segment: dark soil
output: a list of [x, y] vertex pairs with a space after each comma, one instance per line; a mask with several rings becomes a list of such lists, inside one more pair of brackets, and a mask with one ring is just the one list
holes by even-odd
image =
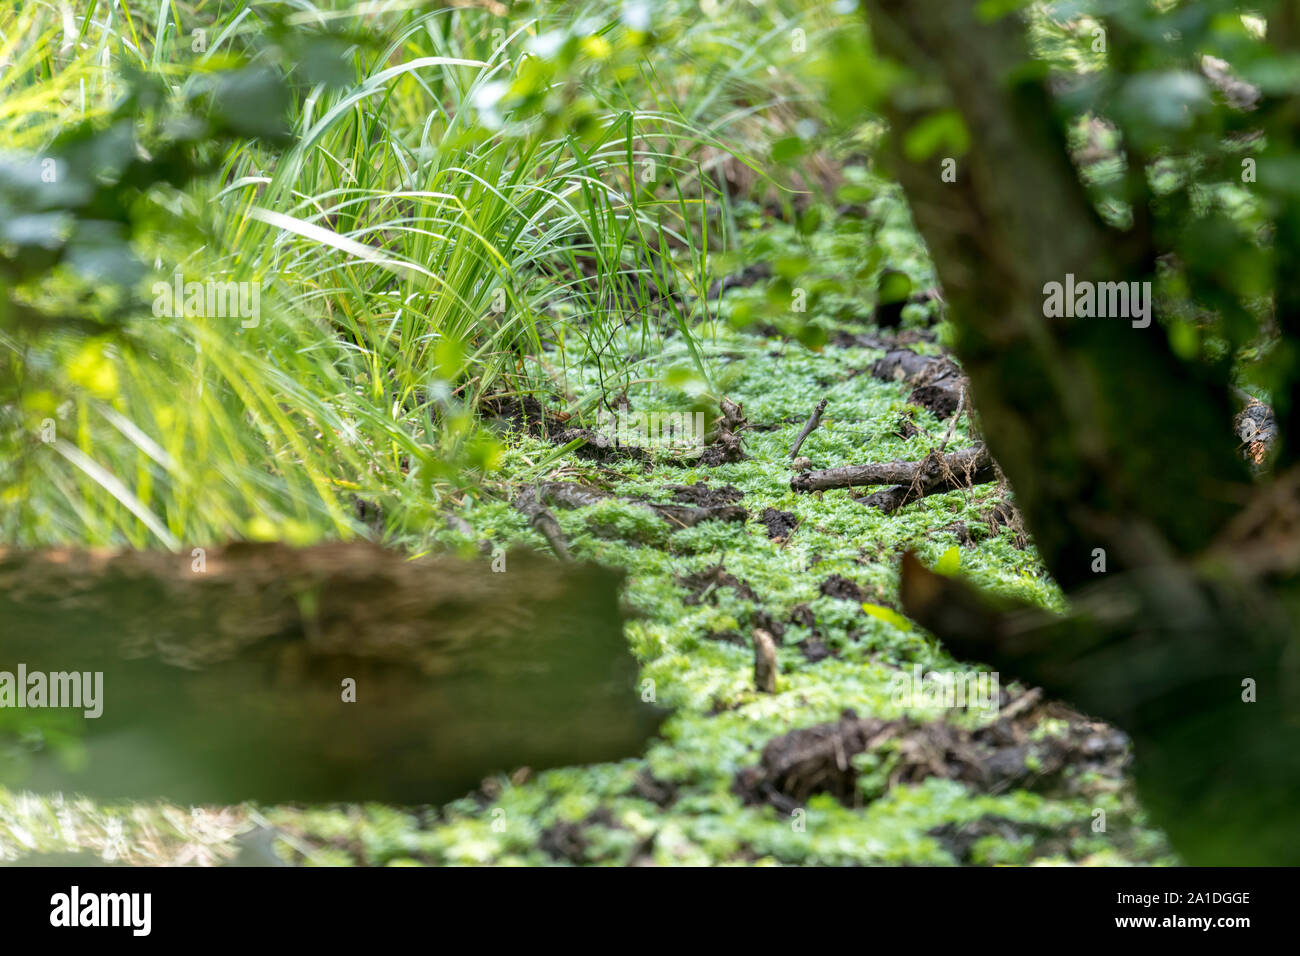
[[785, 539], [795, 530], [800, 520], [794, 513], [770, 508], [766, 508], [759, 517], [760, 522], [765, 526], [768, 537], [772, 539]]
[[581, 459], [605, 463], [622, 460], [641, 461], [648, 469], [653, 460], [649, 452], [640, 447], [612, 442], [591, 429], [576, 427], [571, 427], [552, 433], [551, 441], [557, 445], [564, 445], [576, 439], [581, 439], [586, 443], [574, 450], [574, 454]]
[[909, 394], [908, 403], [924, 407], [941, 420], [946, 419], [956, 412], [960, 398], [960, 393], [948, 388], [936, 385], [926, 385], [915, 389]]
[[666, 809], [676, 801], [678, 793], [678, 788], [675, 784], [656, 778], [648, 768], [643, 768], [637, 775], [630, 793], [643, 798], [654, 804], [662, 809]]
[[692, 485], [670, 484], [665, 487], [671, 492], [674, 502], [701, 507], [712, 507], [736, 503], [743, 499], [744, 493], [732, 485], [724, 485], [714, 488], [710, 487], [703, 480]]
[[839, 575], [831, 575], [823, 581], [820, 587], [820, 592], [826, 596], [861, 603], [865, 597], [860, 587], [854, 582]]
[[717, 599], [711, 595], [718, 589], [725, 587], [732, 588], [743, 600], [758, 601], [757, 595], [746, 581], [739, 579], [727, 572], [722, 563], [703, 570], [678, 577], [678, 581], [692, 592], [682, 602], [687, 605], [700, 605], [707, 597], [715, 604]]
[[819, 636], [812, 636], [797, 645], [800, 652], [808, 663], [815, 663], [833, 655], [834, 653]]
[[525, 396], [521, 398], [511, 396], [502, 398], [484, 400], [480, 406], [480, 412], [486, 420], [495, 419], [508, 426], [531, 435], [544, 438], [562, 431], [566, 428], [565, 418], [547, 411], [539, 400], [533, 396]]
[[[738, 771], [732, 789], [750, 803], [768, 802], [787, 813], [818, 793], [829, 793], [848, 806], [860, 806], [869, 799], [858, 786], [858, 773], [850, 758], [865, 752], [879, 753], [889, 766], [887, 786], [917, 784], [929, 777], [958, 780], [986, 794], [1016, 787], [1045, 792], [1073, 794], [1080, 792], [1079, 776], [1090, 771], [1117, 782], [1130, 754], [1127, 735], [1105, 724], [1094, 722], [1060, 704], [1038, 702], [1036, 697], [1019, 711], [1012, 701], [1002, 709], [1007, 716], [974, 732], [945, 722], [919, 723], [911, 719], [860, 718], [847, 710], [839, 721], [793, 731], [768, 742], [759, 765]], [[1066, 721], [1064, 736], [1032, 734], [1045, 717]]]
[[791, 610], [790, 621], [793, 625], [805, 627], [811, 630], [815, 628], [815, 617], [810, 607], [805, 603], [798, 605]]

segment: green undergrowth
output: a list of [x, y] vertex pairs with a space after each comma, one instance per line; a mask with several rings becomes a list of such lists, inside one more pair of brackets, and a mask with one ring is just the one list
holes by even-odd
[[[737, 770], [757, 764], [764, 744], [787, 731], [837, 719], [846, 708], [862, 716], [902, 716], [888, 689], [896, 669], [968, 669], [978, 664], [954, 662], [922, 629], [887, 611], [869, 615], [860, 603], [821, 594], [821, 583], [834, 574], [851, 581], [879, 608], [897, 609], [898, 555], [909, 547], [931, 565], [959, 557], [959, 574], [985, 588], [1058, 610], [1063, 599], [1031, 547], [1017, 551], [1010, 533], [988, 534], [981, 514], [1007, 494], [995, 485], [928, 497], [889, 517], [857, 503], [847, 491], [802, 496], [789, 490], [788, 448], [819, 399], [830, 400], [823, 424], [802, 447], [816, 467], [920, 457], [944, 438], [948, 425], [911, 408], [919, 433], [905, 440], [894, 433], [909, 390], [866, 373], [879, 350], [830, 347], [817, 354], [791, 342], [723, 331], [709, 337], [719, 389], [745, 407], [747, 460], [712, 468], [622, 460], [596, 462], [519, 431], [505, 434], [501, 488], [463, 499], [459, 510], [474, 536], [448, 528], [407, 544], [435, 550], [529, 546], [543, 551], [547, 544], [507, 502], [512, 485], [539, 480], [583, 481], [628, 496], [668, 502], [671, 484], [735, 485], [750, 518], [744, 524], [713, 521], [675, 531], [646, 508], [620, 501], [556, 513], [576, 556], [627, 571], [628, 646], [642, 666], [638, 690], [672, 713], [642, 757], [614, 764], [515, 773], [485, 781], [480, 791], [441, 808], [345, 807], [206, 808], [201, 812], [154, 806], [107, 808], [84, 802], [56, 809], [46, 800], [0, 794], [0, 850], [6, 857], [80, 849], [103, 856], [110, 832], [125, 834], [115, 855], [133, 862], [222, 862], [239, 851], [233, 835], [256, 821], [277, 827], [277, 853], [304, 864], [927, 864], [1035, 862], [1105, 864], [1173, 862], [1162, 836], [1146, 827], [1129, 786], [1100, 779], [1085, 798], [1054, 798], [1022, 790], [978, 795], [956, 781], [931, 778], [919, 785], [886, 787], [864, 772], [862, 807], [850, 808], [825, 795], [812, 798], [801, 815], [746, 804], [731, 790]], [[635, 409], [689, 408], [701, 399], [699, 384], [666, 373], [685, 361], [686, 350], [670, 342], [645, 368], [654, 382], [628, 392]], [[776, 694], [755, 693], [748, 635], [760, 610], [786, 624]], [[752, 588], [757, 601], [720, 586], [694, 604], [680, 578], [720, 565]], [[788, 540], [771, 540], [759, 518], [767, 507], [793, 513], [799, 524]], [[814, 635], [789, 619], [804, 604], [829, 655], [814, 662], [799, 647]], [[971, 833], [964, 861], [954, 856], [952, 834]], [[59, 812], [76, 819], [75, 839], [60, 836]], [[952, 526], [961, 521], [971, 530], [976, 544], [962, 547]], [[946, 718], [973, 727], [986, 717], [955, 711]], [[912, 709], [918, 721], [946, 719], [942, 710]], [[1107, 832], [1091, 831], [1097, 809], [1106, 813]], [[950, 447], [969, 443], [964, 421]]]

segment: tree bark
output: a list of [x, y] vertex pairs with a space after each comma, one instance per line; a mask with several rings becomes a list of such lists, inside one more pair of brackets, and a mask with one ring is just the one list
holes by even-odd
[[[971, 380], [971, 396], [992, 455], [1013, 484], [1021, 510], [1047, 565], [1065, 588], [1090, 581], [1093, 548], [1105, 548], [1114, 567], [1140, 567], [1165, 560], [1164, 542], [1183, 554], [1204, 547], [1251, 493], [1248, 472], [1232, 453], [1231, 404], [1226, 381], [1176, 360], [1160, 327], [1136, 329], [1123, 319], [1048, 319], [1044, 314], [1044, 285], [1070, 275], [1093, 281], [1150, 280], [1144, 267], [1155, 259], [1143, 236], [1113, 231], [1098, 218], [1071, 163], [1041, 71], [1030, 70], [1022, 23], [1013, 15], [984, 23], [971, 0], [876, 0], [868, 5], [877, 46], [915, 71], [927, 95], [897, 96], [887, 103], [894, 169], [932, 256], [958, 333], [954, 350]], [[956, 182], [943, 182], [939, 156], [912, 162], [897, 148], [908, 129], [931, 112], [936, 99], [962, 112], [972, 145], [958, 161]]]
[[[1128, 149], [1132, 228], [1112, 229], [1099, 219], [1071, 163], [1044, 73], [1028, 56], [1023, 25], [1014, 14], [989, 21], [977, 16], [975, 0], [868, 0], [869, 23], [878, 48], [913, 71], [905, 92], [887, 100], [894, 167], [936, 266], [957, 334], [954, 350], [971, 379], [970, 395], [990, 450], [1008, 479], [1044, 562], [1072, 600], [1069, 617], [998, 601], [905, 559], [902, 592], [905, 609], [961, 657], [984, 661], [1118, 724], [1134, 738], [1136, 776], [1144, 803], [1188, 862], [1204, 864], [1300, 864], [1300, 817], [1289, 804], [1300, 789], [1300, 664], [1294, 627], [1300, 601], [1300, 472], [1254, 486], [1231, 429], [1233, 410], [1225, 363], [1212, 367], [1178, 360], [1158, 322], [1142, 329], [1121, 318], [1048, 318], [1044, 284], [1067, 280], [1149, 282], [1157, 256], [1142, 156]], [[939, 157], [910, 160], [900, 146], [909, 129], [938, 105], [961, 112], [971, 139], [953, 182], [943, 181]], [[1297, 253], [1295, 236], [1282, 229], [1283, 262]], [[1295, 299], [1282, 284], [1279, 306]]]

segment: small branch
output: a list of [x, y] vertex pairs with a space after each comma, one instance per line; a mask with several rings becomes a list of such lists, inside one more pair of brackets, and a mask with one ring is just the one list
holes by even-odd
[[897, 461], [879, 464], [855, 465], [797, 474], [791, 480], [791, 490], [806, 492], [875, 485], [889, 485], [894, 486], [860, 500], [886, 511], [893, 511], [908, 501], [955, 488], [996, 480], [995, 466], [986, 448], [982, 444], [945, 455], [936, 451], [919, 461]]
[[945, 451], [948, 443], [951, 439], [956, 425], [961, 416], [966, 403], [967, 387], [964, 383], [961, 389], [957, 407], [950, 421], [944, 437], [938, 448], [939, 452]]
[[564, 561], [573, 561], [567, 542], [557, 519], [541, 502], [537, 486], [532, 486], [520, 492], [512, 502], [513, 507], [528, 518], [531, 526], [545, 537], [556, 556]]
[[[935, 461], [936, 456], [932, 455], [919, 461], [896, 461], [884, 463], [844, 466], [828, 469], [810, 471], [793, 476], [790, 483], [792, 490], [802, 492], [891, 484], [909, 484], [915, 481], [922, 466]], [[991, 467], [991, 458], [983, 444], [938, 457], [937, 458], [949, 472], [980, 474]]]
[[792, 459], [796, 458], [803, 443], [810, 434], [820, 426], [822, 415], [828, 404], [828, 399], [823, 398], [818, 404], [798, 435], [788, 455]]
[[915, 477], [916, 461], [894, 461], [885, 463], [843, 466], [829, 469], [807, 471], [794, 475], [790, 482], [791, 489], [798, 492], [810, 492], [846, 488], [910, 482]]

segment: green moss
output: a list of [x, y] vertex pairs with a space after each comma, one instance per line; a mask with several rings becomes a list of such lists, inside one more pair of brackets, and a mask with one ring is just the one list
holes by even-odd
[[[577, 863], [952, 864], [959, 861], [936, 832], [992, 817], [1023, 823], [1027, 834], [1058, 833], [1071, 850], [1058, 862], [1170, 862], [1163, 838], [1143, 824], [1128, 790], [1106, 780], [1079, 783], [1089, 799], [1051, 799], [1024, 791], [982, 796], [955, 782], [932, 778], [917, 786], [888, 786], [888, 754], [860, 757], [862, 807], [816, 796], [799, 816], [743, 804], [730, 788], [737, 770], [756, 764], [767, 741], [794, 729], [837, 719], [845, 708], [890, 719], [904, 714], [889, 692], [896, 668], [966, 669], [978, 663], [954, 661], [923, 629], [868, 615], [857, 602], [822, 595], [820, 585], [832, 574], [854, 581], [871, 604], [897, 608], [898, 555], [910, 547], [931, 565], [959, 542], [950, 526], [959, 521], [983, 531], [982, 513], [1005, 493], [991, 486], [925, 498], [890, 516], [858, 504], [846, 490], [804, 496], [789, 490], [788, 450], [806, 416], [822, 396], [829, 400], [823, 424], [802, 448], [818, 467], [923, 456], [948, 429], [924, 410], [914, 416], [921, 433], [905, 440], [894, 433], [908, 389], [864, 374], [879, 351], [832, 347], [818, 354], [781, 340], [755, 338], [720, 327], [705, 331], [716, 377], [756, 427], [745, 435], [748, 460], [713, 468], [630, 461], [593, 462], [532, 437], [513, 435], [503, 456], [501, 497], [471, 492], [460, 509], [474, 536], [439, 526], [403, 541], [413, 550], [474, 549], [480, 544], [548, 548], [506, 500], [510, 487], [555, 476], [598, 483], [621, 495], [670, 500], [666, 484], [735, 484], [750, 517], [747, 523], [710, 522], [676, 531], [647, 508], [614, 500], [576, 511], [554, 510], [578, 557], [625, 569], [628, 649], [640, 663], [642, 683], [672, 715], [641, 758], [616, 764], [546, 770], [518, 783], [494, 778], [478, 796], [424, 812], [386, 808], [266, 808], [261, 813], [284, 834], [286, 855], [308, 864], [547, 864], [559, 862], [542, 836], [563, 825], [581, 834]], [[1032, 549], [1016, 550], [1007, 534], [982, 533], [974, 547], [960, 547], [960, 574], [979, 586], [1055, 610], [1064, 602]], [[675, 338], [641, 369], [648, 380], [629, 395], [638, 409], [691, 407], [687, 386], [654, 379], [689, 362], [685, 347]], [[749, 634], [758, 610], [787, 625], [775, 695], [754, 692]], [[0, 795], [0, 849], [15, 857], [50, 812], [41, 799], [19, 811], [12, 796]], [[694, 604], [679, 578], [720, 564], [755, 591], [756, 603], [723, 586]], [[972, 845], [970, 860], [988, 863], [1039, 861], [1033, 837], [1019, 839], [981, 838]], [[834, 655], [811, 663], [797, 645], [813, 635], [790, 617], [799, 604], [812, 611], [817, 635]], [[787, 542], [772, 541], [757, 517], [768, 507], [794, 513], [800, 524]], [[673, 798], [662, 807], [636, 789], [638, 774], [650, 774]], [[164, 810], [156, 808], [126, 828], [136, 846]], [[255, 812], [247, 807], [228, 810], [226, 840]], [[975, 722], [978, 717], [917, 708], [914, 717]], [[168, 840], [186, 840], [185, 812], [174, 810]], [[1107, 810], [1108, 833], [1090, 831], [1095, 808]], [[956, 430], [953, 447], [969, 442], [964, 421]], [[575, 389], [597, 388], [595, 369]], [[227, 841], [215, 857], [234, 855]]]
[[[910, 546], [931, 564], [958, 542], [950, 526], [959, 520], [983, 529], [982, 514], [1001, 494], [991, 486], [924, 499], [889, 517], [864, 507], [843, 490], [812, 497], [790, 492], [787, 452], [805, 416], [822, 396], [830, 400], [824, 423], [802, 449], [819, 468], [864, 461], [921, 457], [948, 428], [923, 411], [915, 417], [923, 433], [907, 440], [892, 433], [906, 398], [906, 388], [861, 374], [880, 353], [864, 349], [828, 349], [820, 355], [778, 340], [757, 341], [720, 330], [713, 348], [726, 358], [719, 375], [752, 424], [777, 427], [746, 433], [749, 460], [712, 469], [620, 462], [597, 465], [573, 455], [560, 462], [567, 476], [612, 483], [617, 493], [668, 501], [665, 484], [733, 484], [744, 492], [750, 519], [745, 525], [713, 522], [663, 535], [648, 510], [611, 501], [580, 512], [557, 512], [576, 554], [623, 568], [629, 573], [624, 599], [639, 615], [627, 627], [629, 646], [659, 702], [675, 712], [641, 760], [610, 767], [555, 770], [506, 791], [490, 807], [464, 801], [430, 832], [448, 835], [428, 843], [431, 862], [465, 862], [468, 846], [475, 861], [553, 862], [529, 843], [539, 831], [565, 821], [583, 826], [585, 862], [629, 862], [645, 851], [657, 863], [954, 863], [953, 855], [931, 831], [993, 817], [1023, 822], [1028, 832], [1088, 832], [1069, 857], [1090, 862], [1158, 860], [1168, 855], [1162, 840], [1130, 822], [1112, 829], [1125, 838], [1118, 848], [1088, 829], [1094, 802], [1107, 802], [1121, 819], [1120, 798], [1108, 793], [1089, 801], [1051, 800], [1022, 790], [990, 797], [937, 778], [915, 787], [888, 787], [888, 755], [862, 757], [863, 808], [847, 808], [827, 797], [814, 798], [801, 816], [788, 817], [769, 807], [744, 806], [730, 788], [736, 771], [756, 763], [766, 742], [793, 729], [835, 719], [848, 707], [863, 715], [900, 716], [888, 687], [896, 667], [955, 668], [971, 666], [952, 660], [924, 631], [868, 616], [856, 602], [823, 596], [819, 584], [833, 574], [853, 580], [872, 602], [897, 607], [897, 555]], [[977, 585], [1051, 609], [1063, 601], [1032, 549], [1016, 550], [1007, 535], [983, 535], [975, 547], [960, 548], [960, 573]], [[776, 694], [755, 693], [747, 636], [758, 608], [787, 625]], [[757, 604], [722, 586], [694, 604], [679, 578], [720, 564], [755, 591]], [[1031, 835], [1009, 842], [993, 837], [978, 840], [969, 857], [976, 862], [1016, 862], [1038, 858]], [[837, 655], [811, 664], [797, 648], [809, 629], [789, 622], [791, 610], [806, 603], [819, 637]], [[545, 542], [490, 504], [477, 509], [490, 532], [544, 548]], [[756, 518], [767, 507], [795, 513], [800, 526], [786, 543], [772, 541]], [[672, 805], [662, 809], [633, 791], [637, 771], [675, 788]], [[636, 408], [679, 407], [681, 397], [658, 383], [631, 394]], [[494, 809], [503, 809], [520, 842], [484, 835]], [[535, 461], [549, 451], [541, 441], [525, 438], [512, 453]], [[979, 718], [913, 710], [917, 719]], [[670, 368], [682, 359], [669, 348], [657, 363]], [[717, 635], [738, 635], [746, 646], [715, 639]]]

